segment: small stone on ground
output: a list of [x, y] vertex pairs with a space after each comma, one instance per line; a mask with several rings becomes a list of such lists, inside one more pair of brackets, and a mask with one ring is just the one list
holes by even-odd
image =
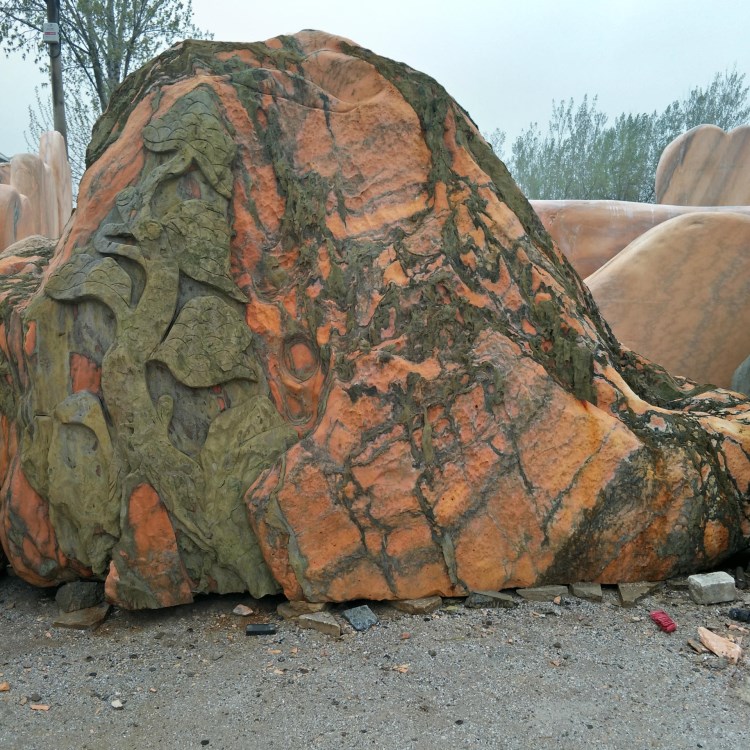
[[97, 627], [104, 621], [110, 610], [110, 605], [106, 603], [102, 603], [88, 608], [66, 613], [61, 613], [53, 622], [53, 626], [67, 628], [84, 630]]
[[299, 617], [301, 613], [294, 609], [289, 602], [281, 602], [277, 607], [277, 613], [285, 620], [291, 620], [295, 619]]
[[635, 583], [624, 583], [618, 584], [618, 595], [621, 606], [627, 608], [632, 607], [643, 598], [662, 587], [662, 582], [637, 582]]
[[601, 585], [597, 583], [578, 582], [570, 585], [570, 594], [578, 598], [600, 603], [603, 599], [603, 595]]
[[342, 612], [343, 617], [350, 623], [355, 630], [360, 631], [365, 631], [374, 625], [378, 624], [379, 620], [367, 605], [364, 605], [348, 609]]
[[297, 622], [300, 628], [307, 629], [313, 629], [330, 636], [337, 637], [341, 635], [341, 627], [332, 614], [328, 612], [319, 612], [317, 613], [308, 613], [299, 615]]
[[500, 592], [486, 591], [477, 591], [471, 593], [465, 601], [466, 608], [514, 608], [518, 606], [518, 602], [512, 595]]
[[711, 573], [692, 575], [688, 577], [688, 587], [691, 598], [698, 604], [706, 605], [734, 601], [737, 594], [734, 578], [727, 573], [719, 571]]
[[530, 601], [552, 601], [559, 596], [564, 596], [568, 594], [568, 587], [564, 585], [548, 585], [538, 587], [519, 589], [516, 592], [523, 598]]
[[81, 581], [76, 581], [63, 584], [58, 590], [55, 597], [56, 602], [62, 611], [67, 613], [79, 610], [89, 609], [96, 606], [104, 601], [104, 588], [103, 584], [99, 582]]

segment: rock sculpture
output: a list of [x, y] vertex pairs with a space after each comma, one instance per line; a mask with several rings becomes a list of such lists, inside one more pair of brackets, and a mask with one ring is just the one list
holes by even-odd
[[649, 204], [622, 201], [586, 200], [537, 200], [530, 203], [554, 241], [580, 276], [585, 279], [596, 271], [644, 233], [656, 226], [670, 219], [697, 211], [722, 213], [729, 212], [750, 214], [750, 206], [720, 207], [695, 207]]
[[738, 127], [728, 133], [714, 125], [699, 125], [680, 136], [669, 144], [662, 154], [657, 167], [655, 188], [658, 203], [691, 206], [745, 206], [750, 204], [750, 126]]
[[0, 251], [22, 239], [36, 234], [57, 239], [61, 234], [64, 226], [72, 213], [72, 189], [71, 172], [66, 153], [64, 140], [58, 132], [48, 132], [41, 134], [39, 155], [19, 154], [13, 157], [0, 173]]
[[313, 31], [255, 44], [188, 42], [174, 47], [125, 81], [95, 129], [76, 213], [40, 282], [34, 268], [26, 269], [26, 295], [6, 276], [1, 336], [3, 360], [0, 540], [13, 566], [26, 579], [43, 586], [78, 577], [105, 578], [108, 599], [127, 607], [157, 607], [189, 601], [195, 592], [248, 590], [256, 596], [281, 589], [291, 600], [399, 599], [578, 580], [616, 581], [654, 579], [711, 565], [749, 541], [750, 405], [734, 393], [705, 390], [645, 361], [617, 344], [585, 289], [466, 113], [430, 78], [342, 39]]
[[665, 367], [669, 372], [730, 389], [733, 374], [750, 350], [750, 215], [735, 213], [703, 213], [695, 212], [669, 220], [642, 235], [586, 281], [603, 315], [620, 341]]

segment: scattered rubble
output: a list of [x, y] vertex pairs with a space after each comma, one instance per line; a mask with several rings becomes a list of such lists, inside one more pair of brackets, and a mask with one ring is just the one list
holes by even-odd
[[504, 608], [509, 609], [517, 607], [520, 602], [510, 594], [501, 592], [483, 591], [472, 592], [466, 599], [463, 606], [470, 608]]
[[618, 584], [618, 595], [621, 606], [627, 608], [635, 606], [640, 600], [651, 594], [659, 589], [663, 586], [663, 582], [638, 582], [634, 583], [624, 583]]
[[336, 619], [330, 612], [322, 612], [301, 614], [297, 619], [297, 623], [300, 628], [307, 629], [312, 629], [330, 636], [337, 637], [341, 636], [341, 627]]
[[564, 596], [568, 594], [568, 587], [564, 585], [548, 585], [546, 586], [534, 587], [521, 589], [517, 589], [517, 594], [526, 600], [539, 602], [554, 601], [555, 598]]
[[603, 599], [603, 595], [601, 585], [597, 583], [578, 582], [570, 585], [570, 593], [575, 597], [595, 602], [601, 602]]
[[733, 664], [737, 664], [742, 654], [742, 649], [738, 644], [711, 631], [703, 627], [699, 627], [698, 632], [701, 643], [714, 654], [720, 657], [726, 658], [729, 663]]

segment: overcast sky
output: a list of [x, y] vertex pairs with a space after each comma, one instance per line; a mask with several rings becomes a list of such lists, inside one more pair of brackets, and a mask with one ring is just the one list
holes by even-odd
[[[715, 73], [734, 68], [750, 77], [750, 3], [745, 0], [379, 0], [368, 3], [351, 0], [278, 0], [241, 4], [233, 0], [193, 0], [196, 24], [212, 33], [218, 41], [255, 41], [312, 27], [347, 37], [380, 54], [400, 60], [436, 78], [467, 109], [484, 133], [504, 128], [510, 140], [532, 121], [547, 124], [553, 100], [598, 95], [600, 108], [612, 116], [625, 112], [650, 112], [686, 95], [693, 86], [707, 86]], [[0, 57], [0, 152], [10, 155], [27, 150], [23, 132], [28, 128], [28, 108], [34, 99], [34, 87], [46, 79], [31, 62]]]

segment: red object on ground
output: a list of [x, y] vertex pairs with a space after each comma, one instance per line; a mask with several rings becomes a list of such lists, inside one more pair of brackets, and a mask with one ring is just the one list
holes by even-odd
[[674, 632], [677, 628], [676, 623], [662, 610], [657, 610], [650, 613], [651, 619], [665, 632], [669, 633]]

